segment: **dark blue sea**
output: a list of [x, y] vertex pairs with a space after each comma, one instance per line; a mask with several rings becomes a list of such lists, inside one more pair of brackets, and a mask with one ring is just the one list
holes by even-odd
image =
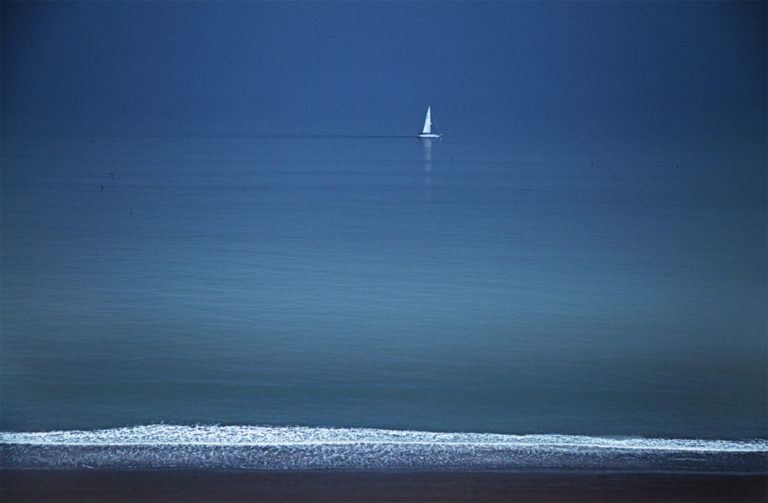
[[503, 138], [421, 140], [409, 137], [2, 137], [1, 440], [6, 466], [210, 465], [268, 468], [346, 466], [581, 466], [766, 471], [768, 399], [766, 333], [766, 177], [763, 157], [720, 146], [524, 144]]

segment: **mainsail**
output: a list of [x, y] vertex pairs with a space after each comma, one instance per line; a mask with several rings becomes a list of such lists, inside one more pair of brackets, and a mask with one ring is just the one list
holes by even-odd
[[428, 107], [428, 109], [426, 115], [424, 126], [422, 134], [430, 134], [431, 132], [431, 124], [432, 126], [431, 117], [431, 107]]

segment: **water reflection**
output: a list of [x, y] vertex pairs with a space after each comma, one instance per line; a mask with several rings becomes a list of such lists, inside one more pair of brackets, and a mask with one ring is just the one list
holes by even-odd
[[423, 181], [424, 185], [431, 185], [431, 178], [433, 155], [433, 139], [421, 139], [422, 145], [423, 145], [424, 177]]

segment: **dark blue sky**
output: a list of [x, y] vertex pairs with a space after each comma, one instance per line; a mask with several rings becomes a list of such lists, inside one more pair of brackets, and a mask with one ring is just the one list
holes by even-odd
[[490, 133], [504, 137], [623, 140], [641, 137], [685, 141], [735, 141], [764, 146], [766, 111], [766, 4], [701, 2], [477, 3], [420, 3], [126, 2], [72, 3], [2, 2], [2, 125], [4, 134], [68, 133], [143, 134], [414, 134], [419, 130], [427, 103], [432, 105], [437, 124], [448, 136], [471, 136]]

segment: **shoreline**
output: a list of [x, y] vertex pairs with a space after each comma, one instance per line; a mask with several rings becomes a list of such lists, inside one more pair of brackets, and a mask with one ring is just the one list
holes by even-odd
[[148, 501], [168, 503], [179, 502], [301, 501], [311, 503], [315, 502], [390, 501], [394, 502], [417, 501], [467, 502], [471, 501], [612, 502], [765, 502], [768, 498], [768, 474], [721, 474], [618, 472], [539, 472], [449, 471], [372, 471], [325, 470], [274, 471], [164, 470], [114, 470], [100, 469], [36, 470], [4, 469], [0, 474], [0, 497], [3, 502], [117, 502]]

